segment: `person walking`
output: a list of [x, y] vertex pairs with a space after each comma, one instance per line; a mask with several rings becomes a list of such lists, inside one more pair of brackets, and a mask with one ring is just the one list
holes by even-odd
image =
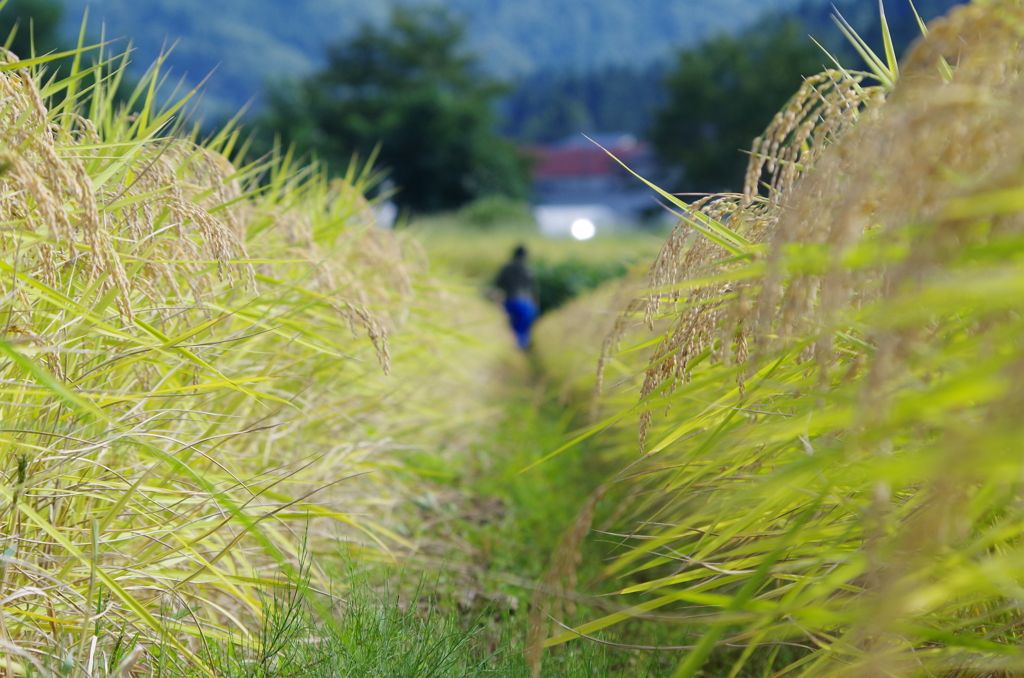
[[531, 342], [530, 332], [533, 324], [539, 315], [535, 278], [527, 263], [527, 249], [521, 245], [516, 248], [510, 261], [501, 268], [494, 285], [504, 293], [504, 307], [508, 315], [510, 325], [514, 333], [519, 347], [523, 350], [527, 350]]

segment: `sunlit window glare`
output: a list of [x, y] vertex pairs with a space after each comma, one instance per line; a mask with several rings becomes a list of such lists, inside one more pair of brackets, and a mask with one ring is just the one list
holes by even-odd
[[576, 219], [571, 226], [571, 235], [578, 240], [587, 240], [595, 236], [596, 230], [595, 226], [592, 221], [585, 219]]

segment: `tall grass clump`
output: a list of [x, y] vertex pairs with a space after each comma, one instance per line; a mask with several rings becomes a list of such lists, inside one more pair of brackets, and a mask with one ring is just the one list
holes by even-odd
[[[360, 678], [378, 676], [393, 678], [528, 678], [530, 671], [517, 640], [509, 631], [509, 618], [498, 610], [489, 608], [467, 613], [442, 608], [427, 589], [435, 584], [422, 579], [411, 587], [401, 585], [402, 576], [393, 577], [400, 592], [386, 585], [373, 585], [363, 574], [347, 572], [345, 604], [335, 604], [300, 588], [278, 589], [279, 596], [266, 601], [266, 620], [260, 631], [246, 640], [210, 655], [210, 663], [226, 678], [271, 678], [277, 676], [300, 675], [312, 678]], [[622, 654], [618, 656], [596, 644], [576, 648], [548, 668], [551, 678], [577, 678], [610, 675], [645, 677], [652, 674], [651, 667]]]
[[[292, 574], [301, 537], [308, 537], [311, 554], [336, 553], [338, 539], [371, 560], [415, 547], [386, 526], [405, 490], [387, 470], [399, 466], [393, 452], [411, 432], [442, 445], [445, 431], [477, 416], [482, 404], [459, 380], [488, 358], [455, 333], [428, 333], [446, 304], [466, 308], [423, 278], [421, 265], [393, 235], [377, 230], [363, 194], [375, 177], [354, 167], [345, 178], [331, 180], [315, 167], [299, 167], [288, 153], [245, 166], [228, 159], [245, 155], [238, 132], [230, 128], [204, 140], [180, 121], [189, 97], [161, 105], [159, 67], [154, 67], [123, 106], [112, 101], [125, 64], [99, 52], [95, 66], [85, 66], [80, 46], [68, 73], [45, 74], [49, 57], [21, 61], [6, 50], [0, 57], [0, 493], [0, 669], [6, 675], [127, 675], [130, 671], [211, 673], [203, 648], [249, 635], [264, 615], [261, 581]], [[327, 578], [313, 560], [311, 587], [326, 588]], [[461, 352], [463, 367], [449, 367], [453, 345]]]
[[[621, 580], [622, 611], [552, 636], [545, 644], [555, 646], [638, 616], [678, 628], [676, 676], [805, 675], [895, 676], [1011, 675], [1023, 669], [1020, 583], [1024, 577], [1022, 490], [1024, 425], [1024, 134], [1024, 6], [1017, 0], [992, 0], [955, 8], [910, 49], [890, 82], [871, 89], [862, 74], [839, 70], [809, 80], [756, 143], [744, 195], [712, 197], [689, 207], [652, 270], [653, 290], [630, 309], [650, 322], [672, 322], [650, 356], [630, 412], [640, 415], [640, 451], [618, 477], [632, 497], [611, 537], [618, 546], [604, 576]], [[606, 361], [615, 359], [614, 338], [606, 347]]]

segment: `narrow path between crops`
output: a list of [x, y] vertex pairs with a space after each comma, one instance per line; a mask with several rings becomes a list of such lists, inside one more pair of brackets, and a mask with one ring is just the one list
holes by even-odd
[[[463, 463], [449, 480], [435, 483], [414, 498], [417, 524], [409, 526], [409, 534], [423, 549], [419, 561], [427, 575], [403, 574], [405, 585], [416, 584], [417, 607], [456, 617], [462, 630], [478, 633], [477, 640], [491, 652], [522, 652], [536, 584], [543, 582], [565, 535], [597, 489], [617, 470], [614, 463], [602, 459], [600, 439], [578, 444], [534, 467], [535, 463], [563, 445], [573, 432], [586, 425], [590, 401], [579, 392], [569, 397], [558, 378], [548, 373], [540, 356], [533, 354], [503, 362], [494, 378], [502, 384], [497, 411], [465, 453]], [[545, 676], [602, 675], [641, 676], [660, 664], [658, 657], [576, 641], [547, 657]], [[582, 589], [601, 572], [608, 545], [591, 538], [582, 544], [578, 581]], [[592, 352], [594, 343], [604, 339], [580, 333], [557, 348], [561, 353]], [[607, 608], [583, 605], [578, 606], [574, 621], [602, 616]], [[599, 503], [595, 523], [600, 525], [614, 509], [614, 498]], [[658, 642], [624, 623], [632, 642]], [[548, 324], [573, 324], [574, 319], [558, 317], [561, 309], [544, 318]]]

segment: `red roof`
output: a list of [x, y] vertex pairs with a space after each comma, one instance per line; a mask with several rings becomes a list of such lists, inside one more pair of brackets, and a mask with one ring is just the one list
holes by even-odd
[[[603, 150], [597, 146], [589, 147], [556, 147], [540, 146], [532, 150], [539, 159], [534, 169], [535, 178], [583, 176], [609, 176], [620, 170], [619, 164]], [[634, 143], [628, 146], [614, 147], [607, 149], [617, 157], [629, 165], [631, 159], [646, 153], [646, 146]]]

